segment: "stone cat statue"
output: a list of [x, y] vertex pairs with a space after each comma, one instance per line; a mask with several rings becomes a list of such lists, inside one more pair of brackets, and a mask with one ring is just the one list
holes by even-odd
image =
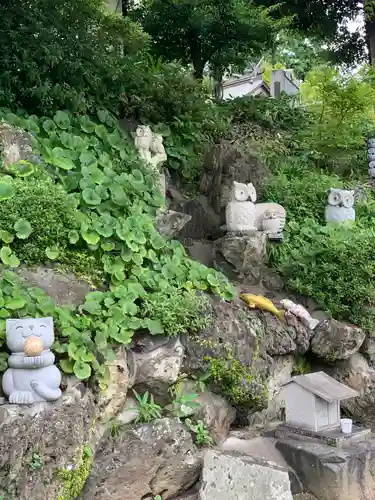
[[270, 239], [282, 239], [282, 233], [285, 225], [286, 215], [285, 209], [281, 205], [274, 203], [262, 203], [256, 204], [257, 195], [254, 185], [235, 182], [234, 180], [230, 200], [226, 208], [226, 229], [228, 232], [243, 233], [254, 231], [264, 231]]
[[60, 386], [61, 380], [61, 374], [58, 368], [54, 365], [55, 357], [50, 350], [54, 340], [53, 317], [41, 318], [11, 319], [6, 320], [6, 342], [11, 353], [8, 359], [8, 368], [3, 375], [2, 382], [3, 391], [8, 398], [10, 403], [17, 404], [30, 404], [43, 401], [54, 401], [60, 398], [61, 394]]

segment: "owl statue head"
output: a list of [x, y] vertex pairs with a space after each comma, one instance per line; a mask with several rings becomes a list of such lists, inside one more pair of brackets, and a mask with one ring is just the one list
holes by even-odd
[[247, 184], [234, 181], [232, 189], [231, 198], [232, 201], [244, 202], [250, 199], [251, 202], [255, 203], [257, 198], [256, 190], [252, 183]]
[[152, 136], [152, 132], [150, 127], [146, 125], [139, 125], [137, 128], [135, 133], [137, 137], [148, 137]]
[[348, 208], [353, 208], [355, 200], [354, 195], [355, 194], [354, 190], [346, 190], [331, 188], [328, 194], [328, 205], [339, 207], [337, 206]]

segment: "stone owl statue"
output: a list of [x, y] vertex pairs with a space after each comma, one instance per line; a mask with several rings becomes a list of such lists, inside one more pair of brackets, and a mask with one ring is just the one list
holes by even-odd
[[286, 221], [286, 213], [285, 209], [281, 205], [274, 203], [260, 203], [256, 205], [256, 212], [257, 216], [256, 223], [258, 229], [265, 232], [270, 240], [283, 240], [283, 233]]
[[256, 200], [256, 192], [255, 187], [251, 184], [237, 183], [239, 182], [234, 181], [229, 201], [225, 211], [226, 219], [226, 228], [228, 232], [241, 232], [239, 233], [258, 230], [255, 224], [256, 216], [255, 202]]
[[353, 190], [344, 190], [333, 188], [329, 189], [327, 204], [325, 210], [325, 219], [327, 223], [334, 222], [342, 222], [348, 220], [355, 221], [355, 215], [354, 202], [355, 202]]
[[152, 144], [153, 138], [153, 134], [151, 129], [149, 126], [141, 125], [137, 127], [135, 134], [134, 143], [139, 153], [140, 158], [149, 163], [151, 159], [151, 154], [150, 149]]

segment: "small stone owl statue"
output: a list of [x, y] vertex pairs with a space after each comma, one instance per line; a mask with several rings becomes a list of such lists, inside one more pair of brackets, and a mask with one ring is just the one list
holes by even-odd
[[134, 142], [137, 149], [139, 153], [140, 158], [147, 162], [151, 162], [151, 154], [150, 149], [152, 144], [153, 136], [152, 129], [148, 126], [143, 125], [139, 125], [136, 130], [135, 135]]
[[235, 232], [244, 233], [258, 230], [255, 224], [256, 216], [255, 202], [257, 197], [255, 188], [252, 183], [249, 184], [239, 183], [234, 180], [229, 203], [226, 208], [226, 228], [228, 232]]
[[325, 209], [325, 219], [327, 223], [334, 222], [341, 222], [349, 220], [355, 221], [354, 196], [354, 190], [343, 190], [339, 189], [331, 188], [328, 194], [328, 203]]

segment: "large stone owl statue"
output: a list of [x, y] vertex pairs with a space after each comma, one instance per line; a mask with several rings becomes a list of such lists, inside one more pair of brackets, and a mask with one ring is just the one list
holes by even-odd
[[339, 189], [331, 188], [328, 194], [328, 203], [325, 209], [325, 219], [327, 223], [334, 222], [342, 222], [348, 220], [355, 221], [355, 215], [354, 202], [355, 202], [353, 190], [343, 190]]
[[255, 207], [256, 195], [256, 191], [253, 184], [245, 184], [234, 181], [230, 197], [230, 200], [226, 208], [226, 228], [228, 232], [240, 232], [240, 233], [257, 230], [255, 223], [256, 219], [256, 211]]
[[274, 203], [263, 203], [255, 204], [257, 197], [255, 187], [251, 184], [238, 183], [234, 180], [229, 203], [226, 208], [226, 227], [228, 232], [243, 233], [254, 231], [263, 231], [268, 235], [269, 239], [274, 239], [281, 240], [286, 218], [285, 210], [281, 205]]

